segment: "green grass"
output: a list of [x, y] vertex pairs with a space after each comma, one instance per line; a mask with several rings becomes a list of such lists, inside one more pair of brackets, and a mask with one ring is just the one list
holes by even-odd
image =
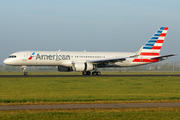
[[[122, 71], [124, 72], [110, 71], [101, 71], [101, 74], [104, 75], [180, 75], [180, 72], [179, 71], [173, 72], [168, 72], [170, 71], [165, 72], [159, 71], [149, 71], [151, 72], [145, 71], [136, 71], [138, 72], [134, 71], [126, 72]], [[28, 75], [82, 75], [82, 73], [80, 72], [61, 72], [55, 71], [53, 72], [28, 72]], [[0, 72], [0, 75], [23, 75], [23, 72]]]
[[[57, 72], [28, 72], [28, 75], [82, 75], [82, 73], [80, 72], [61, 72], [55, 71]], [[24, 75], [23, 72], [0, 72], [0, 75]]]
[[175, 120], [180, 119], [180, 110], [177, 108], [168, 109], [156, 108], [149, 108], [147, 109], [122, 109], [115, 109], [117, 110], [112, 109], [108, 109], [108, 110], [101, 109], [87, 110], [88, 109], [82, 110], [50, 110], [52, 111], [46, 110], [42, 111], [40, 110], [36, 110], [12, 111], [0, 111], [0, 119], [3, 120], [8, 120], [6, 119], [15, 120], [60, 120], [93, 120], [91, 119], [96, 120], [120, 120], [118, 119], [125, 120], [173, 120], [171, 119]]
[[[115, 77], [95, 77], [85, 78], [81, 77], [77, 78], [70, 77], [66, 78], [60, 77], [54, 78], [0, 78], [0, 105], [5, 105], [9, 103], [18, 103], [37, 102], [42, 103], [55, 102], [93, 102], [97, 101], [101, 102], [122, 101], [137, 101], [147, 101], [154, 102], [152, 101], [175, 100], [180, 100], [180, 77]], [[0, 120], [5, 120], [9, 119], [14, 120], [30, 120], [34, 119], [47, 120], [49, 119], [54, 120], [68, 120], [72, 119], [75, 120], [94, 119], [102, 120], [106, 119], [127, 120], [129, 119], [140, 120], [144, 119], [149, 120], [159, 120], [180, 119], [180, 108], [121, 108], [119, 109], [90, 109], [68, 110], [26, 110], [4, 111], [0, 111]]]
[[121, 101], [152, 101], [173, 100], [180, 100], [180, 77], [111, 77], [92, 77], [88, 78], [78, 77], [75, 78], [71, 77], [66, 78], [60, 77], [56, 77], [54, 78], [0, 78], [0, 103], [13, 103], [18, 102], [22, 103], [29, 102], [94, 102], [98, 101], [102, 102]]

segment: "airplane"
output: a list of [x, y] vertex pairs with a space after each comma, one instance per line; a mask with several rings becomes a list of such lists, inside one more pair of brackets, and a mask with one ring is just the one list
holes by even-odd
[[73, 71], [82, 72], [83, 75], [101, 75], [101, 71], [97, 71], [97, 68], [108, 67], [127, 67], [143, 65], [158, 62], [166, 59], [169, 57], [177, 55], [178, 54], [159, 55], [161, 49], [167, 32], [168, 31], [168, 27], [161, 27], [146, 43], [146, 44], [141, 47], [138, 52], [85, 52], [87, 51], [81, 52], [57, 51], [24, 51], [16, 52], [12, 54], [2, 62], [7, 65], [20, 66], [22, 66], [24, 74], [24, 75], [28, 75], [28, 73], [26, 70], [26, 66], [58, 66], [58, 71]]

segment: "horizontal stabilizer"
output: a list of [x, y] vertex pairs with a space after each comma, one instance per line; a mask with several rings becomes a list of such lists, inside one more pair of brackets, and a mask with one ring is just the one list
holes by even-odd
[[158, 59], [165, 58], [177, 55], [178, 54], [170, 54], [168, 55], [164, 55], [156, 57], [150, 58], [153, 59]]

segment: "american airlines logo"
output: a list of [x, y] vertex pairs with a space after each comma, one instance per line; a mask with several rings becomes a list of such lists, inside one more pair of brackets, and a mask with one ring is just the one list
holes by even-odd
[[34, 57], [35, 52], [31, 53], [33, 54], [27, 59], [30, 60]]
[[58, 55], [56, 52], [56, 55], [42, 55], [38, 54], [37, 53], [36, 60], [57, 60], [55, 61], [64, 60], [70, 60], [70, 55]]

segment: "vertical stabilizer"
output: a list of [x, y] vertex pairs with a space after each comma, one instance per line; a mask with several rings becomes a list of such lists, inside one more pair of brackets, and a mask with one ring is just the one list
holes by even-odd
[[144, 46], [145, 45], [143, 45], [136, 54], [136, 56], [139, 56], [141, 53]]
[[168, 27], [161, 27], [151, 38], [148, 42], [144, 45], [140, 54], [140, 56], [159, 56], [160, 51], [164, 41], [166, 34], [168, 30]]

